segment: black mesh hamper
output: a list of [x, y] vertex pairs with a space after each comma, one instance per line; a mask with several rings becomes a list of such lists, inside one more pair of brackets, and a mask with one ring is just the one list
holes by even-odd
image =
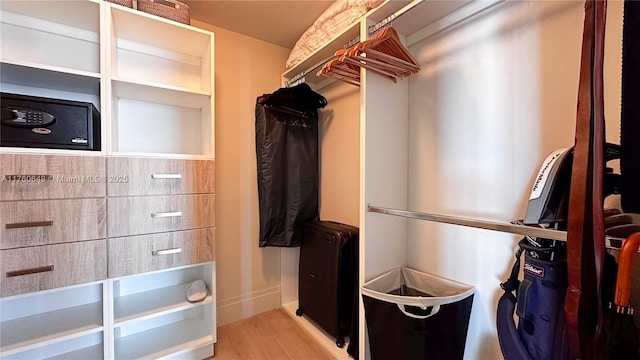
[[473, 299], [474, 287], [461, 283], [404, 267], [393, 270], [362, 285], [362, 292], [370, 350], [372, 360], [403, 359], [432, 359], [436, 360], [463, 359], [469, 321]]

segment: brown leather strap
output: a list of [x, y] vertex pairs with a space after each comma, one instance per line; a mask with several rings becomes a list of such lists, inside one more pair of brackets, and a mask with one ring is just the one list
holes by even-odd
[[592, 201], [593, 237], [591, 245], [593, 246], [595, 258], [596, 284], [596, 314], [597, 326], [595, 330], [594, 358], [601, 360], [604, 356], [604, 339], [602, 329], [604, 322], [604, 318], [602, 299], [602, 283], [606, 251], [605, 247], [604, 206], [604, 196], [603, 192], [604, 184], [605, 162], [604, 158], [605, 138], [604, 91], [604, 63], [605, 43], [607, 0], [601, 0], [596, 3], [595, 40], [593, 82], [594, 112], [593, 129], [593, 180]]
[[591, 184], [587, 176], [592, 166], [590, 161], [589, 150], [591, 122], [591, 76], [595, 6], [592, 1], [588, 0], [585, 4], [585, 13], [578, 97], [575, 142], [568, 213], [567, 237], [567, 251], [568, 285], [564, 308], [567, 325], [567, 330], [572, 358], [579, 359], [581, 353], [579, 327], [579, 307], [583, 298], [582, 273], [583, 252], [582, 243], [587, 218], [586, 209]]
[[603, 346], [599, 336], [599, 325], [602, 315], [600, 304], [600, 281], [604, 256], [604, 231], [602, 187], [602, 181], [604, 166], [604, 120], [603, 97], [603, 70], [606, 0], [587, 0], [585, 4], [585, 14], [576, 125], [576, 134], [569, 205], [567, 242], [568, 256], [568, 286], [565, 304], [565, 313], [572, 357], [576, 359], [593, 359]]

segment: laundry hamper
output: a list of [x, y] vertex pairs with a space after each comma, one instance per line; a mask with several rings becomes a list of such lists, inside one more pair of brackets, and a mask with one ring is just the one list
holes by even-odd
[[190, 7], [185, 3], [175, 0], [137, 0], [137, 9], [144, 12], [185, 24], [190, 25]]
[[130, 8], [133, 8], [133, 0], [106, 0], [109, 2], [113, 3]]
[[468, 285], [401, 266], [364, 284], [362, 290], [371, 357], [372, 360], [404, 359], [432, 359], [436, 360], [451, 359], [463, 359], [470, 314], [473, 300], [474, 288]]

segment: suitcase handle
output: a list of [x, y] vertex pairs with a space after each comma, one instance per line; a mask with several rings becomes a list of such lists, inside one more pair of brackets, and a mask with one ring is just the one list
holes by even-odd
[[[406, 311], [405, 306], [404, 304], [400, 304], [398, 303], [397, 305], [400, 310], [401, 311], [407, 316], [417, 319], [425, 319], [434, 315], [437, 314], [440, 308], [440, 305], [433, 305], [432, 309], [429, 314], [425, 315], [417, 315]], [[420, 306], [421, 309], [425, 310], [428, 308], [425, 306]]]

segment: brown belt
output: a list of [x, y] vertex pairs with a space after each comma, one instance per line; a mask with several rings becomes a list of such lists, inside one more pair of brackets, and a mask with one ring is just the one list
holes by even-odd
[[606, 0], [587, 0], [585, 4], [585, 15], [578, 96], [575, 143], [569, 204], [567, 244], [568, 254], [568, 288], [564, 307], [571, 350], [572, 358], [583, 360], [601, 358], [603, 347], [600, 326], [603, 314], [600, 302], [600, 283], [605, 252], [604, 243], [604, 217], [603, 213], [604, 133], [603, 68], [606, 7]]

